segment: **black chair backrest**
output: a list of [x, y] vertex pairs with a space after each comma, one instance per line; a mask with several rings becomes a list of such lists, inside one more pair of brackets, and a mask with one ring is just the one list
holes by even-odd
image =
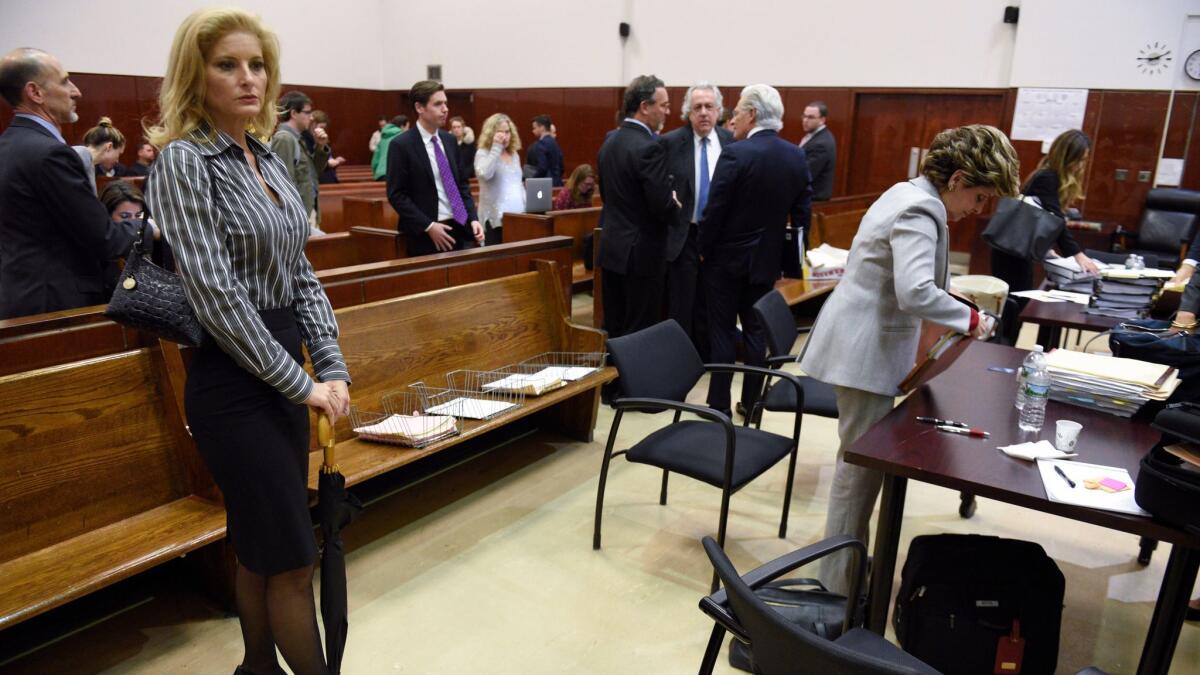
[[753, 304], [753, 309], [765, 330], [768, 352], [769, 356], [780, 356], [789, 354], [794, 346], [797, 335], [797, 330], [795, 320], [787, 303], [782, 294], [777, 290], [773, 289]]
[[613, 361], [619, 372], [622, 397], [657, 398], [683, 402], [689, 392], [704, 373], [704, 364], [688, 336], [676, 321], [669, 319], [631, 334], [608, 340], [607, 345]]
[[1194, 237], [1200, 211], [1200, 192], [1173, 188], [1155, 188], [1148, 193], [1138, 229], [1137, 248], [1159, 251], [1169, 254], [1173, 260], [1178, 256], [1181, 243], [1190, 241]]
[[[1128, 253], [1121, 253], [1107, 252], [1091, 249], [1086, 249], [1085, 254], [1089, 257], [1104, 263], [1122, 265], [1128, 257]], [[1159, 256], [1148, 253], [1141, 254], [1148, 269], [1153, 269], [1158, 267], [1159, 261]]]
[[812, 673], [837, 673], [841, 675], [918, 675], [917, 671], [850, 650], [787, 621], [760, 598], [753, 591], [742, 579], [725, 554], [711, 537], [705, 537], [703, 543], [706, 551], [726, 592], [733, 613], [749, 637], [755, 665], [763, 675], [796, 675]]

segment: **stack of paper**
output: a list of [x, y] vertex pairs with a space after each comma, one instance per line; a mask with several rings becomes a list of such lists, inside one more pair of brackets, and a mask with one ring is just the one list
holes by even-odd
[[1097, 314], [1118, 318], [1145, 318], [1153, 304], [1154, 298], [1160, 287], [1161, 281], [1156, 279], [1114, 276], [1108, 273], [1113, 270], [1104, 270], [1102, 279], [1095, 281], [1093, 295], [1089, 304], [1088, 313]]
[[1078, 262], [1073, 258], [1049, 258], [1043, 261], [1046, 279], [1059, 289], [1065, 291], [1090, 294], [1092, 290], [1092, 283], [1097, 277], [1096, 275], [1083, 271]]
[[459, 397], [449, 401], [426, 409], [427, 413], [442, 415], [450, 415], [455, 417], [481, 420], [488, 419], [504, 411], [517, 407], [516, 403], [504, 401], [469, 397]]
[[561, 368], [551, 368], [547, 367], [535, 373], [516, 373], [503, 378], [482, 385], [482, 390], [515, 393], [533, 396], [538, 396], [545, 392], [565, 386], [566, 383], [562, 377]]
[[376, 423], [354, 428], [359, 437], [365, 440], [397, 444], [414, 447], [421, 447], [457, 433], [457, 423], [455, 417], [434, 415], [405, 415], [393, 414]]
[[810, 269], [810, 277], [814, 279], [840, 279], [844, 274], [848, 258], [849, 251], [831, 246], [824, 243], [819, 246], [806, 252], [806, 256]]
[[1050, 399], [1129, 418], [1143, 405], [1150, 400], [1165, 401], [1179, 385], [1177, 370], [1168, 366], [1131, 359], [1057, 349], [1047, 354], [1046, 361], [1052, 379]]

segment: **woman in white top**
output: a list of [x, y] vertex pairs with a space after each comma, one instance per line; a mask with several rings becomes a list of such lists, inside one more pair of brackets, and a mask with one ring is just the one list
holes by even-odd
[[523, 213], [525, 209], [525, 194], [522, 181], [522, 170], [518, 153], [521, 148], [521, 141], [514, 125], [509, 117], [502, 113], [496, 113], [487, 118], [483, 125], [474, 161], [475, 173], [479, 180], [478, 216], [485, 229], [485, 245], [499, 244], [502, 240], [501, 228], [503, 212]]

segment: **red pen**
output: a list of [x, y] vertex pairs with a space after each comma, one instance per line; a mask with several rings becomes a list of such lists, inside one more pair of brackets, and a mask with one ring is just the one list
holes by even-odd
[[979, 438], [986, 438], [990, 436], [989, 432], [974, 428], [963, 428], [939, 424], [935, 427], [941, 431]]

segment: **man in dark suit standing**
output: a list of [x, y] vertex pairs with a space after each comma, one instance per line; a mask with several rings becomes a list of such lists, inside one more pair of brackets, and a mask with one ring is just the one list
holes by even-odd
[[532, 123], [532, 133], [538, 140], [528, 149], [527, 162], [529, 169], [527, 177], [540, 178], [551, 178], [553, 187], [559, 187], [563, 186], [564, 163], [562, 151], [551, 131], [552, 121], [550, 115], [540, 115], [533, 118]]
[[666, 269], [666, 250], [667, 234], [679, 205], [673, 196], [666, 152], [654, 137], [669, 112], [669, 100], [663, 81], [652, 75], [635, 77], [624, 92], [623, 106], [626, 117], [617, 131], [604, 142], [599, 155], [599, 186], [603, 200], [603, 230], [599, 260], [602, 269], [604, 326], [610, 337], [618, 337], [652, 325], [660, 320]]
[[0, 95], [14, 108], [15, 118], [0, 138], [0, 319], [10, 318], [105, 303], [112, 289], [105, 286], [105, 266], [127, 254], [138, 232], [133, 226], [114, 222], [94, 193], [78, 154], [62, 139], [61, 126], [79, 120], [74, 108], [81, 95], [58, 60], [53, 56], [37, 49], [19, 48], [0, 58]]
[[400, 231], [406, 235], [408, 256], [417, 256], [476, 247], [483, 240], [484, 232], [478, 220], [466, 177], [461, 171], [456, 138], [442, 129], [448, 117], [447, 98], [442, 84], [431, 79], [414, 84], [409, 92], [409, 98], [417, 114], [416, 132], [400, 134], [392, 139], [387, 154], [387, 192], [389, 201], [398, 213]]
[[826, 126], [826, 121], [828, 112], [827, 105], [821, 101], [813, 101], [805, 107], [802, 120], [802, 124], [806, 133], [798, 145], [805, 150], [812, 182], [812, 201], [827, 201], [831, 198], [836, 164], [836, 140]]
[[686, 90], [682, 118], [687, 124], [662, 136], [659, 141], [667, 151], [670, 174], [674, 176], [674, 188], [682, 206], [668, 232], [666, 255], [668, 265], [667, 280], [667, 314], [684, 328], [704, 357], [708, 354], [708, 335], [704, 320], [698, 320], [697, 296], [700, 260], [697, 239], [697, 226], [707, 201], [712, 177], [723, 149], [733, 142], [733, 133], [716, 125], [723, 109], [721, 91], [714, 85], [702, 82]]
[[[735, 358], [736, 322], [740, 317], [747, 365], [765, 365], [765, 343], [762, 329], [753, 313], [753, 304], [772, 289], [781, 272], [781, 263], [789, 215], [793, 226], [807, 229], [810, 218], [810, 176], [804, 151], [778, 137], [778, 130], [782, 128], [783, 104], [778, 91], [760, 83], [744, 88], [734, 113], [734, 136], [739, 141], [724, 149], [716, 167], [705, 212], [699, 226], [699, 243], [711, 346], [711, 362], [732, 363]], [[730, 414], [730, 374], [715, 374], [711, 377], [707, 402], [714, 409]], [[743, 377], [741, 404], [749, 412], [762, 386], [761, 375]]]

